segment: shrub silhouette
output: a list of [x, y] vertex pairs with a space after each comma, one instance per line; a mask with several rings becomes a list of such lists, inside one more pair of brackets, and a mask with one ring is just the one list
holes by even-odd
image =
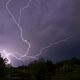
[[31, 63], [27, 66], [22, 66], [14, 68], [15, 67], [7, 67], [6, 62], [7, 59], [2, 59], [4, 58], [0, 57], [0, 80], [80, 80], [80, 60], [76, 58], [73, 58], [70, 60], [63, 61], [56, 64], [54, 64], [50, 61], [47, 60], [46, 62], [44, 59], [40, 59]]
[[6, 63], [7, 59], [5, 59], [7, 58], [3, 59], [0, 54], [0, 80], [4, 80], [4, 78], [6, 75]]

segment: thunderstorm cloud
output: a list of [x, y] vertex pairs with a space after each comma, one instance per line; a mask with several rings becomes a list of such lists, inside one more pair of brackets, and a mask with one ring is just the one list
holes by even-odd
[[[73, 48], [72, 46], [76, 44], [77, 43], [75, 42], [80, 43], [80, 35], [79, 37], [80, 31], [80, 0], [32, 0], [29, 6], [30, 7], [25, 8], [21, 14], [21, 19], [20, 19], [22, 30], [23, 28], [23, 35], [24, 39], [30, 42], [31, 46], [30, 50], [29, 51], [28, 56], [34, 56], [40, 53], [40, 50], [45, 47], [60, 40], [65, 39], [68, 37], [72, 36], [72, 38], [66, 41], [61, 44], [61, 43], [56, 45], [56, 48], [54, 45], [47, 49], [46, 50], [46, 54], [44, 50], [41, 55], [38, 57], [45, 57], [45, 58], [53, 60], [56, 59], [57, 62], [60, 58], [64, 59], [66, 54], [69, 55], [69, 51], [71, 50], [72, 51], [70, 56], [72, 57], [73, 52], [74, 48], [78, 47], [78, 50], [75, 50], [74, 56], [79, 55], [79, 54], [80, 53], [76, 54], [76, 51], [78, 52], [80, 47], [79, 45], [77, 45]], [[10, 53], [15, 55], [18, 57], [22, 55], [24, 55], [24, 53], [26, 53], [28, 47], [21, 39], [20, 35], [20, 31], [13, 19], [8, 12], [5, 5], [8, 0], [0, 0], [0, 49], [5, 49], [10, 52]], [[19, 22], [20, 9], [21, 9], [26, 6], [29, 0], [13, 0], [9, 3], [8, 7], [11, 12], [15, 18], [17, 23]], [[13, 64], [15, 64], [14, 61], [17, 62], [17, 60], [13, 60], [16, 58], [11, 57]], [[27, 58], [26, 56], [24, 60], [27, 60]], [[70, 44], [70, 46], [72, 47], [68, 48]], [[64, 56], [59, 56], [62, 55]], [[64, 52], [63, 50], [64, 48]], [[67, 56], [66, 58], [68, 58]], [[60, 47], [62, 48], [59, 48]]]

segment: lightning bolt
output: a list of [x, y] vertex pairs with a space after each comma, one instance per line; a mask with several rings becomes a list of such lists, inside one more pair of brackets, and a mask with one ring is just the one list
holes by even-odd
[[9, 58], [9, 56], [10, 54], [5, 51], [7, 50], [0, 50], [0, 54], [3, 59], [7, 58], [8, 60], [7, 64], [10, 64], [11, 62]]
[[19, 60], [24, 57], [27, 56], [28, 57], [29, 58], [35, 58], [31, 56], [28, 56], [26, 55], [28, 55], [29, 51], [29, 50], [31, 47], [30, 43], [26, 40], [23, 38], [23, 32], [20, 21], [21, 20], [21, 16], [24, 9], [29, 7], [29, 6], [31, 2], [31, 0], [28, 1], [27, 5], [20, 9], [20, 15], [19, 13], [18, 23], [16, 20], [14, 16], [9, 9], [8, 6], [12, 0], [8, 0], [6, 4], [6, 8], [8, 12], [16, 24], [18, 28], [20, 31], [20, 35], [23, 42], [27, 45], [28, 45], [27, 51], [24, 55], [19, 57], [19, 58], [15, 56], [12, 54], [10, 55], [12, 56]]
[[[34, 60], [39, 56], [41, 55], [44, 50], [49, 48], [55, 45], [57, 45], [61, 43], [66, 41], [72, 37], [68, 37], [62, 40], [60, 40], [54, 43], [52, 43], [47, 46], [43, 47], [37, 55], [33, 56], [28, 56], [29, 51], [31, 47], [31, 45], [29, 41], [24, 39], [23, 36], [23, 31], [20, 20], [21, 20], [22, 13], [24, 10], [25, 9], [29, 7], [32, 0], [29, 0], [27, 4], [27, 5], [20, 9], [20, 15], [19, 13], [18, 23], [16, 20], [14, 16], [10, 10], [9, 10], [8, 6], [11, 2], [12, 1], [14, 0], [8, 0], [6, 4], [6, 8], [9, 14], [12, 18], [17, 26], [20, 32], [21, 39], [27, 46], [28, 44], [28, 48], [25, 50], [27, 50], [25, 54], [19, 57], [14, 56], [16, 55], [10, 54], [8, 52], [7, 59], [8, 57], [8, 60], [10, 55], [16, 58], [17, 59], [23, 61], [21, 59], [25, 57], [28, 57], [30, 59], [34, 59]], [[9, 62], [10, 64], [10, 59]], [[6, 53], [6, 52], [5, 51], [5, 53]]]

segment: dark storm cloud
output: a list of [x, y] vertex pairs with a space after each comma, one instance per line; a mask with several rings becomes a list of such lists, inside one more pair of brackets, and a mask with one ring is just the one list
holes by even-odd
[[49, 44], [65, 38], [68, 36], [72, 36], [73, 35], [80, 30], [79, 26], [80, 22], [79, 24], [79, 17], [80, 19], [79, 15], [80, 11], [79, 10], [79, 5], [80, 1], [70, 0], [65, 1], [67, 0], [43, 0], [37, 1], [39, 0], [35, 0], [31, 3], [30, 7], [24, 10], [23, 15], [21, 21], [24, 33], [23, 33], [25, 38], [29, 40], [31, 42], [32, 48], [29, 54], [34, 54], [36, 53], [34, 52], [39, 53], [40, 49], [45, 46], [49, 45]]
[[[55, 46], [53, 46], [47, 49], [49, 49], [43, 52], [43, 54], [42, 57], [44, 57], [46, 59], [52, 60], [55, 63], [55, 62], [58, 62], [63, 60], [69, 59], [73, 57], [77, 57], [80, 58], [80, 41], [79, 41], [80, 38], [79, 35], [74, 35], [77, 36], [78, 38], [74, 38], [74, 37], [68, 40], [68, 41], [66, 41]], [[78, 38], [79, 38], [79, 39]]]
[[[64, 39], [69, 36], [72, 36], [76, 44], [77, 40], [79, 44], [80, 42], [79, 43], [80, 38], [79, 35], [74, 36], [76, 34], [80, 34], [80, 5], [80, 0], [32, 0], [32, 1], [29, 7], [25, 9], [22, 13], [21, 19], [21, 23], [23, 31], [23, 36], [26, 40], [30, 41], [31, 45], [31, 48], [29, 52], [29, 55], [33, 55], [34, 56], [40, 52], [41, 48], [42, 48], [49, 45], [51, 43], [53, 43], [62, 39]], [[2, 48], [6, 48], [6, 46], [7, 45], [9, 45], [11, 50], [14, 52], [16, 52], [16, 51], [23, 55], [24, 52], [26, 52], [26, 49], [25, 49], [28, 45], [27, 46], [21, 41], [20, 37], [20, 33], [18, 29], [16, 24], [15, 23], [12, 18], [7, 11], [5, 5], [7, 1], [8, 0], [1, 0], [0, 3], [4, 6], [1, 6], [0, 11], [1, 11], [0, 16], [0, 41], [2, 41], [4, 42], [0, 42], [1, 46], [5, 46], [5, 47]], [[9, 8], [18, 23], [19, 13], [20, 9], [25, 6], [28, 1], [29, 0], [13, 0], [8, 6]], [[59, 50], [60, 52], [60, 49], [56, 48], [50, 48], [50, 50], [47, 49], [48, 53], [49, 54], [41, 54], [44, 56], [48, 58], [49, 58], [48, 56], [52, 55], [51, 59], [56, 58], [54, 57], [55, 55], [57, 60], [60, 56], [57, 51]], [[61, 49], [62, 50], [64, 49], [65, 51], [61, 52], [65, 55], [68, 50], [67, 49], [67, 45], [66, 47]], [[71, 45], [72, 45], [74, 45], [74, 44], [71, 40]], [[74, 39], [78, 37], [78, 39], [76, 40]], [[73, 50], [72, 46], [71, 47], [72, 51]], [[3, 39], [4, 38], [5, 41], [3, 41]], [[69, 42], [69, 40], [65, 43]], [[4, 37], [1, 36], [5, 35], [4, 36]], [[1, 44], [3, 43], [5, 43], [5, 44]], [[65, 45], [65, 44], [66, 43], [62, 44]], [[58, 46], [57, 44], [56, 46]], [[76, 49], [75, 47], [74, 49]], [[50, 51], [50, 55], [49, 53]], [[71, 55], [73, 55], [72, 53]], [[9, 48], [8, 49], [9, 51]]]

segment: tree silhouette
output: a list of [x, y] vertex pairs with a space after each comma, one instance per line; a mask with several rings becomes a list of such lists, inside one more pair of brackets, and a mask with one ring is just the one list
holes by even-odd
[[5, 72], [6, 64], [7, 59], [5, 58], [4, 60], [1, 56], [1, 52], [0, 55], [0, 77], [1, 77], [5, 76]]

